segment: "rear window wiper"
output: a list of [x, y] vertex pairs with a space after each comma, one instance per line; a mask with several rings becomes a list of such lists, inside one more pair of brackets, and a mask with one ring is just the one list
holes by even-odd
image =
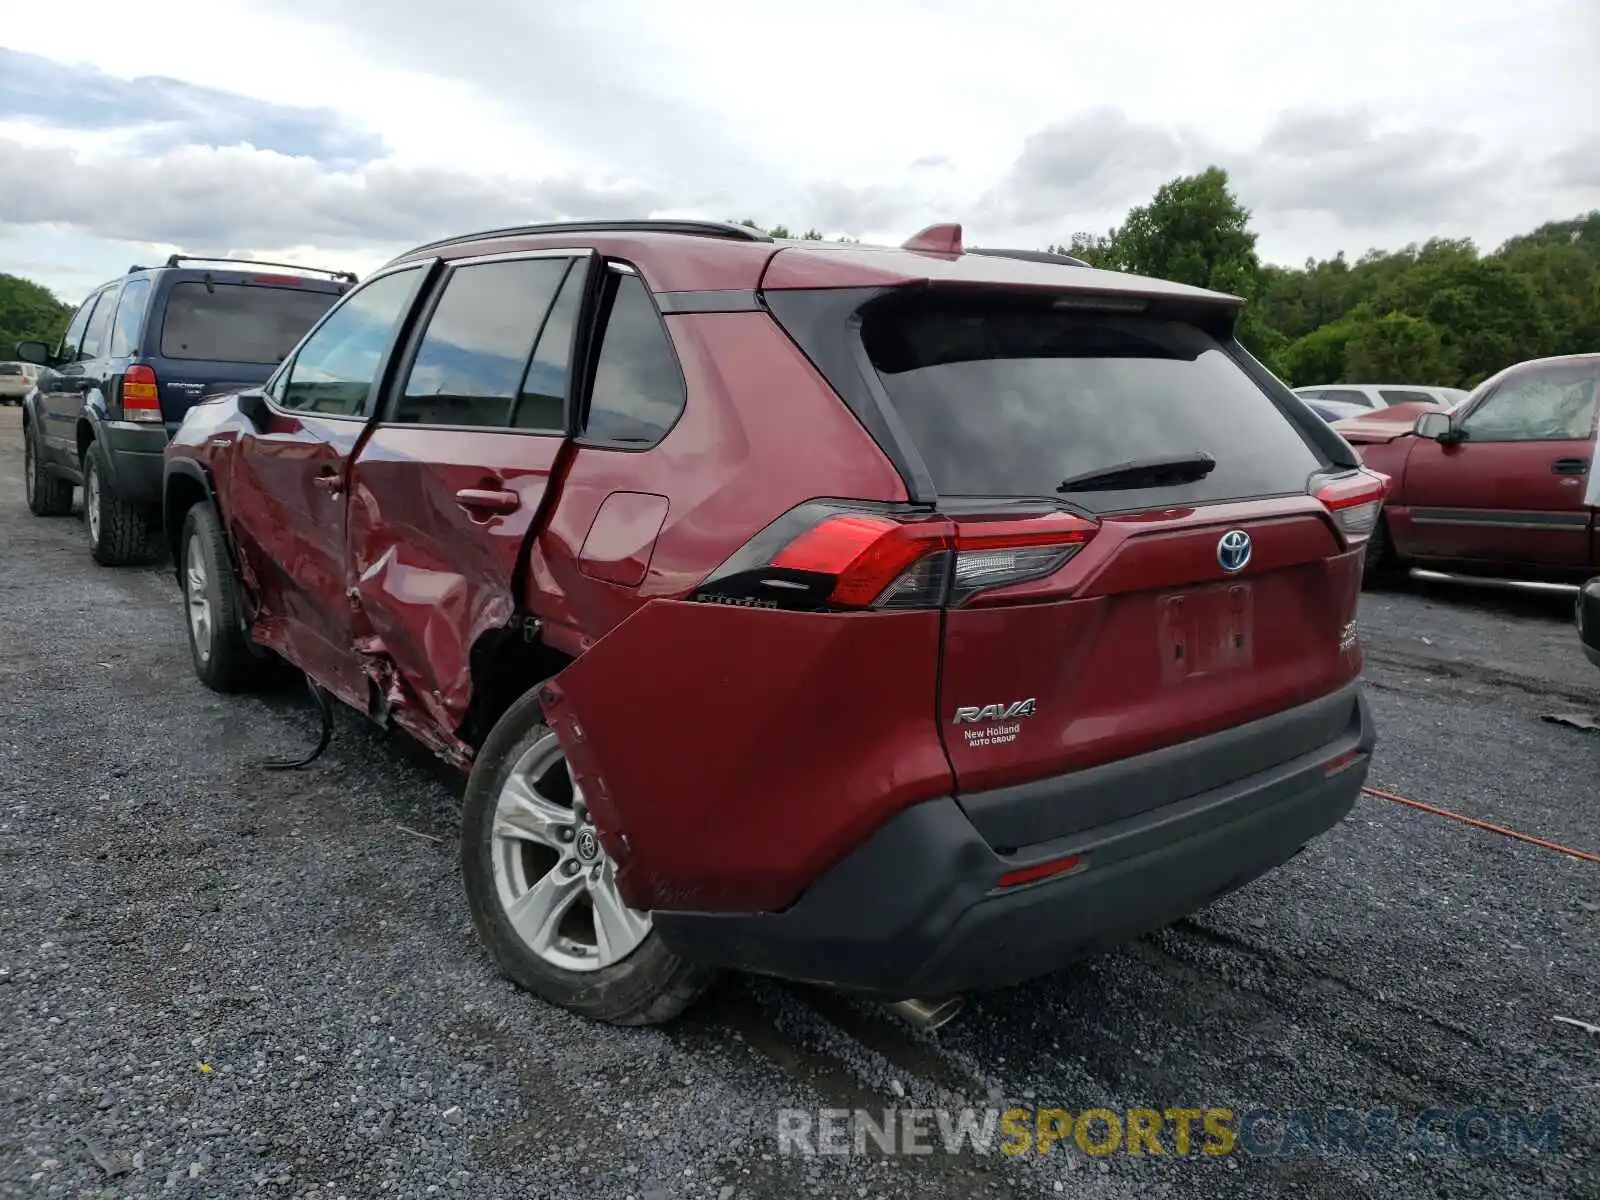
[[1215, 459], [1203, 451], [1194, 451], [1190, 453], [1128, 461], [1075, 475], [1062, 482], [1056, 489], [1058, 493], [1110, 490], [1128, 488], [1174, 486], [1198, 481], [1210, 473], [1217, 465]]

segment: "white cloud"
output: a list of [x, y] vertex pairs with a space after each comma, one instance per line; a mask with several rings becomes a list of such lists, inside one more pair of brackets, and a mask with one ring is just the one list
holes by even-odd
[[[293, 246], [322, 261], [375, 256], [443, 232], [553, 216], [659, 212], [746, 217], [867, 237], [902, 236], [933, 220], [966, 220], [972, 242], [1033, 246], [1112, 225], [1170, 175], [1214, 162], [1229, 169], [1273, 260], [1290, 261], [1443, 233], [1485, 243], [1600, 204], [1595, 147], [1600, 141], [1600, 10], [1589, 0], [1528, 0], [1512, 9], [1484, 0], [1343, 0], [1338, 9], [1236, 0], [1225, 11], [1169, 0], [1066, 7], [1043, 0], [883, 0], [871, 5], [822, 0], [800, 7], [756, 0], [596, 0], [580, 6], [497, 0], [443, 7], [418, 0], [212, 0], [203, 21], [177, 0], [148, 0], [138, 7], [84, 0], [74, 19], [99, 33], [64, 52], [57, 15], [36, 7], [9, 16], [2, 38], [14, 51], [83, 59], [102, 103], [85, 107], [80, 88], [19, 99], [0, 73], [0, 252], [33, 262], [104, 254], [121, 271], [130, 242], [178, 243], [189, 249]], [[54, 250], [29, 252], [46, 228]], [[165, 77], [151, 91], [133, 77]]]

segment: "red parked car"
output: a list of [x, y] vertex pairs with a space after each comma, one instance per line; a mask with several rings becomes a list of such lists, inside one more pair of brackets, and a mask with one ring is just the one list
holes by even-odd
[[1334, 427], [1355, 447], [1368, 466], [1391, 477], [1390, 488], [1378, 527], [1368, 544], [1369, 576], [1414, 565], [1467, 575], [1575, 586], [1600, 571], [1600, 482], [1596, 468], [1597, 389], [1600, 385], [1600, 353], [1532, 360], [1509, 367], [1483, 383], [1455, 409], [1409, 404], [1337, 422]]
[[1236, 298], [1023, 252], [962, 250], [959, 226], [934, 227], [897, 249], [782, 241], [720, 223], [637, 221], [524, 227], [442, 241], [407, 253], [345, 296], [265, 384], [191, 409], [167, 457], [165, 522], [186, 597], [195, 670], [214, 689], [248, 687], [270, 652], [372, 719], [401, 726], [469, 773], [461, 837], [465, 889], [482, 940], [514, 981], [554, 1002], [611, 1022], [663, 1021], [685, 1007], [719, 967], [761, 972], [900, 1001], [1011, 983], [1175, 919], [1289, 858], [1352, 808], [1374, 745], [1355, 624], [1364, 545], [1382, 504], [1382, 479], [1235, 342]]

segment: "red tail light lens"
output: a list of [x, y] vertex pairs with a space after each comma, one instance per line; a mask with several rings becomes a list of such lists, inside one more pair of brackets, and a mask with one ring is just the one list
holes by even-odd
[[701, 601], [791, 609], [896, 609], [959, 606], [982, 592], [1043, 577], [1062, 567], [1097, 530], [1094, 521], [1056, 511], [1024, 517], [956, 519], [919, 512], [882, 510], [826, 502], [803, 505], [775, 523], [724, 564], [696, 592]]
[[1363, 544], [1375, 529], [1389, 481], [1387, 476], [1364, 468], [1325, 483], [1316, 493], [1317, 497], [1329, 510], [1349, 546]]
[[131, 421], [159, 423], [162, 419], [159, 398], [157, 377], [149, 366], [135, 365], [128, 368], [123, 378], [121, 393], [123, 416], [125, 420]]

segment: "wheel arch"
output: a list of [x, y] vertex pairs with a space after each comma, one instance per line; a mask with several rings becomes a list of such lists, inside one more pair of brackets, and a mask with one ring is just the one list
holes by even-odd
[[510, 624], [485, 631], [474, 644], [469, 655], [471, 698], [457, 736], [476, 753], [500, 719], [518, 700], [560, 672], [573, 661], [571, 657], [549, 645], [540, 635], [538, 623], [524, 616]]
[[177, 572], [182, 572], [180, 544], [186, 514], [195, 504], [215, 501], [215, 495], [209, 475], [202, 466], [189, 460], [176, 458], [168, 460], [164, 467], [162, 515], [164, 536]]

